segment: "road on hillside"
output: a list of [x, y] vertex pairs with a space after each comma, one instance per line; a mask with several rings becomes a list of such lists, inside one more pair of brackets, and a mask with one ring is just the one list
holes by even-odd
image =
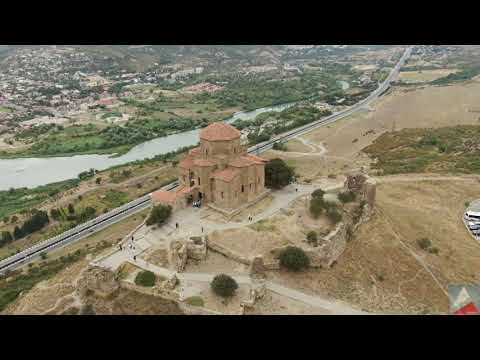
[[[132, 215], [151, 206], [150, 194], [142, 197], [78, 226], [52, 238], [39, 243], [12, 256], [0, 261], [0, 274], [4, 273], [8, 270], [12, 270], [25, 265], [37, 258], [42, 254], [64, 246], [73, 242], [84, 238]], [[366, 98], [354, 105], [344, 110], [318, 120], [314, 122], [280, 135], [274, 139], [257, 145], [248, 149], [248, 153], [257, 154], [266, 151], [272, 148], [274, 143], [280, 141], [285, 141], [302, 135], [318, 127], [332, 123], [348, 116], [352, 114], [366, 106], [386, 92], [390, 86], [390, 83], [396, 79], [400, 70], [413, 49], [409, 46], [383, 83]], [[178, 186], [178, 180], [164, 187], [165, 190], [172, 190]]]

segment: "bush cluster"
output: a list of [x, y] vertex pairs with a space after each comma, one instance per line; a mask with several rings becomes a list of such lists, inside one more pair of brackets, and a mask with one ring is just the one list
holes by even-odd
[[280, 254], [279, 258], [280, 262], [280, 266], [285, 268], [288, 270], [297, 272], [306, 269], [310, 264], [310, 260], [306, 254], [302, 249], [297, 247], [290, 246], [283, 250]]
[[147, 226], [156, 225], [161, 225], [166, 222], [166, 221], [170, 216], [172, 211], [172, 207], [169, 205], [160, 204], [158, 205], [153, 207], [149, 217], [146, 222]]
[[237, 282], [231, 277], [225, 274], [220, 274], [215, 276], [211, 283], [211, 288], [214, 292], [216, 294], [222, 297], [229, 297], [233, 296], [238, 286]]
[[135, 279], [135, 284], [146, 287], [152, 287], [155, 285], [156, 277], [154, 273], [150, 271], [142, 271], [137, 274], [137, 275]]
[[295, 174], [294, 169], [288, 166], [282, 159], [277, 158], [271, 160], [266, 164], [265, 169], [265, 185], [270, 188], [279, 189], [291, 183]]

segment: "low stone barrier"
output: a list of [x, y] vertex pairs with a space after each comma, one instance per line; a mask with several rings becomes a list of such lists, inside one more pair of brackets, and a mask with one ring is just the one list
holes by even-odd
[[120, 287], [148, 295], [155, 296], [171, 300], [177, 301], [181, 300], [178, 292], [171, 290], [160, 288], [156, 286], [152, 287], [145, 287], [137, 285], [131, 282], [124, 280], [120, 280]]
[[250, 266], [251, 262], [252, 261], [248, 258], [233, 251], [226, 248], [221, 245], [214, 242], [209, 239], [207, 241], [207, 248], [212, 251], [219, 253], [231, 259], [246, 265]]

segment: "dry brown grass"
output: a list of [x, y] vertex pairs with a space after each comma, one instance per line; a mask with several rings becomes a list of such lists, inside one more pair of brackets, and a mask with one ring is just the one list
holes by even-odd
[[[447, 312], [449, 304], [445, 291], [449, 283], [479, 282], [480, 278], [478, 274], [480, 259], [480, 246], [468, 234], [461, 220], [465, 201], [470, 201], [478, 196], [480, 185], [476, 179], [470, 181], [454, 181], [388, 182], [379, 185], [377, 191], [377, 212], [369, 223], [362, 225], [335, 266], [330, 269], [313, 270], [300, 274], [282, 272], [270, 274], [273, 279], [304, 291], [330, 295], [370, 311], [401, 313]], [[417, 240], [426, 236], [439, 251], [438, 255], [428, 253], [418, 247]], [[442, 286], [440, 287], [432, 276], [414, 256], [411, 252], [418, 256], [428, 267]]]
[[418, 83], [429, 82], [449, 75], [450, 74], [458, 72], [458, 69], [436, 69], [434, 70], [410, 71], [400, 72], [399, 80], [409, 83]]

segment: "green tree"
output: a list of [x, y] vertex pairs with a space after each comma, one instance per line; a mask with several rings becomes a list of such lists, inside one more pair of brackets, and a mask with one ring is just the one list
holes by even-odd
[[315, 231], [311, 231], [309, 232], [308, 232], [306, 237], [308, 242], [308, 243], [312, 244], [316, 246], [317, 245], [318, 237], [316, 232]]
[[154, 273], [150, 271], [142, 271], [137, 274], [137, 275], [135, 279], [135, 284], [146, 287], [152, 287], [154, 286], [156, 281], [156, 277]]
[[325, 203], [321, 197], [314, 197], [310, 200], [310, 204], [309, 208], [310, 212], [315, 219], [317, 219], [323, 212], [325, 207]]
[[265, 185], [270, 188], [279, 189], [291, 183], [295, 174], [293, 168], [288, 166], [282, 159], [277, 158], [271, 160], [266, 164], [265, 169]]
[[351, 191], [346, 191], [338, 194], [338, 198], [342, 203], [346, 203], [354, 201], [356, 197], [355, 193]]
[[211, 283], [211, 288], [214, 292], [216, 294], [222, 297], [229, 297], [233, 296], [238, 286], [237, 282], [233, 278], [228, 275], [224, 274], [220, 274], [215, 276]]
[[13, 241], [13, 238], [10, 232], [8, 231], [3, 231], [1, 237], [2, 245], [7, 244]]
[[170, 216], [172, 211], [172, 207], [169, 205], [160, 204], [158, 205], [153, 207], [151, 211], [150, 215], [146, 222], [147, 226], [156, 225], [161, 225], [166, 222], [166, 221]]
[[306, 254], [301, 248], [290, 246], [289, 245], [286, 249], [281, 252], [279, 258], [280, 262], [280, 266], [285, 268], [291, 271], [300, 271], [307, 268], [310, 264], [310, 260]]
[[22, 231], [19, 227], [20, 226], [15, 226], [13, 233], [14, 238], [17, 240], [23, 237], [24, 235]]
[[323, 199], [323, 197], [325, 193], [326, 192], [321, 189], [317, 189], [313, 191], [311, 195], [313, 199], [314, 198], [318, 198]]
[[68, 210], [69, 214], [74, 214], [75, 212], [75, 210], [73, 204], [70, 203], [68, 206]]

